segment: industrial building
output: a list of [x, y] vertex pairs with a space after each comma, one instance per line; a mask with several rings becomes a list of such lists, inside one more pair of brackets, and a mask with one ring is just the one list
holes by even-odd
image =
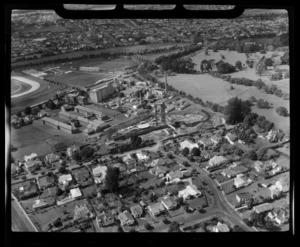
[[103, 115], [101, 111], [89, 108], [89, 107], [80, 106], [76, 106], [74, 107], [75, 111], [76, 112], [82, 114], [87, 118], [92, 117], [90, 116], [96, 115], [97, 119], [98, 117], [100, 120]]
[[70, 125], [67, 124], [53, 119], [48, 117], [43, 117], [42, 120], [43, 124], [46, 124], [59, 130], [62, 130], [67, 132], [71, 134], [80, 132], [79, 131], [79, 129], [75, 128]]
[[100, 102], [104, 100], [114, 93], [115, 91], [115, 89], [111, 83], [109, 83], [104, 85], [103, 85], [97, 88], [91, 90], [89, 94], [90, 96], [91, 101], [96, 102], [96, 103]]

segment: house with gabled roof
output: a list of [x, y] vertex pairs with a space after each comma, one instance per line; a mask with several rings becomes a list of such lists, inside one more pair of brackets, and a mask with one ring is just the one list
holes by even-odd
[[244, 192], [236, 194], [236, 198], [239, 203], [246, 203], [252, 200], [252, 195], [250, 193], [246, 192]]
[[216, 226], [213, 227], [213, 232], [229, 232], [230, 230], [227, 224], [224, 223], [223, 225], [221, 222], [218, 222]]
[[132, 215], [136, 218], [138, 218], [142, 216], [143, 212], [143, 210], [141, 206], [137, 204], [137, 205], [132, 206], [130, 209]]
[[267, 216], [273, 221], [274, 221], [278, 224], [281, 225], [287, 221], [288, 219], [288, 212], [282, 208], [275, 208], [273, 211], [269, 212]]
[[99, 227], [106, 227], [111, 225], [114, 224], [115, 220], [114, 219], [114, 215], [113, 217], [112, 213], [108, 212], [103, 212], [99, 214], [98, 214], [96, 218], [96, 221]]
[[165, 209], [162, 203], [160, 202], [156, 202], [158, 203], [155, 203], [151, 205], [150, 205], [147, 207], [149, 211], [149, 213], [153, 215], [153, 216], [157, 216], [166, 211], [165, 210]]
[[272, 210], [274, 207], [272, 204], [268, 203], [263, 203], [265, 204], [261, 204], [253, 207], [253, 209], [256, 213], [260, 214], [260, 213]]
[[127, 211], [127, 210], [123, 212], [118, 215], [118, 219], [120, 220], [122, 226], [131, 225], [133, 225], [135, 221], [131, 214]]
[[180, 181], [183, 176], [182, 172], [179, 170], [175, 171], [173, 171], [169, 172], [166, 176], [166, 180], [171, 183], [178, 182]]
[[164, 196], [162, 200], [161, 201], [161, 202], [163, 205], [167, 210], [171, 210], [177, 207], [177, 203], [175, 199], [174, 198], [174, 197], [167, 195], [168, 196]]

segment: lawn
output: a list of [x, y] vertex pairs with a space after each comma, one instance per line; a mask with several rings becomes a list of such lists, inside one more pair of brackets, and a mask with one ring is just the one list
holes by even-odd
[[234, 180], [230, 180], [232, 181], [228, 181], [227, 183], [222, 184], [222, 187], [226, 195], [227, 194], [228, 194], [234, 191], [233, 187], [232, 187], [234, 184]]
[[78, 66], [85, 66], [89, 67], [90, 66], [94, 66], [98, 67], [102, 70], [114, 71], [115, 69], [119, 70], [123, 70], [127, 67], [129, 67], [133, 66], [138, 63], [128, 59], [117, 58], [119, 59], [113, 59], [109, 60], [101, 58], [95, 58], [93, 59], [83, 60], [77, 63]]
[[155, 187], [160, 184], [161, 180], [162, 179], [152, 178], [147, 181], [143, 183], [141, 183], [141, 186], [146, 189], [149, 189], [151, 187]]

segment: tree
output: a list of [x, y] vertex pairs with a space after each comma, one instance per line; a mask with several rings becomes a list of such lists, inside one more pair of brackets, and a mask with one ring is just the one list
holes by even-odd
[[281, 116], [287, 117], [289, 115], [288, 112], [287, 108], [283, 107], [277, 107], [276, 110], [277, 113]]
[[76, 162], [77, 161], [81, 161], [82, 157], [81, 153], [79, 150], [75, 152], [74, 151], [73, 158]]
[[266, 66], [264, 60], [265, 62], [265, 56], [263, 56], [258, 62], [256, 65], [255, 69], [256, 73], [257, 74], [261, 76], [261, 74], [264, 73], [262, 72], [266, 70]]
[[217, 71], [222, 74], [226, 74], [235, 72], [235, 67], [232, 65], [221, 60], [217, 63], [216, 62]]
[[172, 223], [170, 224], [168, 232], [181, 232], [179, 223], [175, 221], [172, 221], [174, 222], [170, 222]]
[[189, 150], [186, 146], [182, 151], [182, 155], [186, 157], [189, 153]]
[[119, 95], [120, 98], [122, 98], [126, 95], [122, 92], [120, 92]]
[[216, 112], [218, 111], [219, 105], [215, 103], [214, 103], [211, 108], [212, 108], [213, 111]]
[[191, 153], [195, 156], [200, 156], [201, 153], [199, 148], [195, 147], [191, 150]]
[[285, 52], [283, 56], [281, 57], [280, 58], [282, 62], [282, 64], [289, 64], [289, 52]]
[[273, 60], [270, 58], [266, 58], [264, 62], [265, 64], [265, 66], [270, 67], [268, 66], [273, 66]]
[[249, 99], [250, 103], [251, 101], [252, 103], [257, 101], [257, 99], [253, 96], [252, 95]]
[[261, 109], [268, 109], [269, 107], [269, 102], [265, 100], [261, 99], [260, 98], [257, 102], [256, 106]]
[[253, 150], [248, 150], [246, 154], [246, 157], [251, 160], [256, 160], [257, 159], [257, 155], [255, 151]]
[[242, 70], [242, 64], [240, 60], [236, 61], [235, 66], [238, 68], [236, 69]]
[[172, 153], [168, 153], [167, 156], [169, 159], [173, 159], [174, 157]]
[[59, 196], [61, 196], [63, 193], [62, 189], [58, 187], [56, 191], [56, 195]]
[[226, 115], [227, 119], [227, 124], [236, 124], [242, 121], [243, 121], [244, 117], [250, 113], [251, 109], [248, 103], [246, 102], [244, 102], [236, 97], [228, 100], [227, 104], [224, 110], [224, 114]]
[[63, 166], [61, 166], [58, 170], [58, 172], [63, 174], [67, 171], [65, 167]]
[[120, 172], [118, 168], [116, 167], [108, 167], [105, 179], [105, 187], [111, 192], [116, 192], [118, 190], [119, 186], [119, 176]]
[[144, 228], [148, 230], [151, 230], [152, 228], [152, 227], [149, 223], [145, 223]]
[[26, 106], [24, 110], [24, 112], [26, 115], [30, 115], [32, 112], [32, 111], [31, 107], [27, 106]]
[[257, 159], [259, 160], [263, 160], [265, 155], [267, 151], [267, 148], [260, 148], [260, 149], [256, 151]]
[[239, 226], [237, 225], [236, 224], [233, 228], [233, 232], [245, 232], [245, 230]]
[[92, 157], [94, 153], [94, 149], [91, 147], [88, 146], [84, 147], [81, 151], [81, 153], [82, 157], [86, 159]]
[[55, 105], [52, 100], [49, 100], [47, 103], [47, 108], [51, 109], [51, 110], [55, 109]]
[[242, 150], [238, 148], [238, 150], [237, 148], [234, 152], [234, 154], [238, 156], [242, 156], [244, 152], [242, 151], [244, 150]]
[[21, 117], [22, 115], [22, 113], [21, 112], [17, 112], [16, 115], [17, 117]]
[[134, 148], [138, 147], [141, 143], [142, 142], [142, 138], [136, 135], [134, 136], [132, 136], [131, 139], [131, 147]]

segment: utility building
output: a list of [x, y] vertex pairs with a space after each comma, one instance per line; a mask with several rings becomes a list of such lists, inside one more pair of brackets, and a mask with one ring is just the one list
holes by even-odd
[[90, 94], [90, 97], [91, 101], [96, 102], [96, 103], [100, 102], [104, 100], [114, 93], [115, 91], [115, 89], [111, 83], [108, 83], [108, 84], [100, 86], [100, 87], [92, 89], [91, 90], [89, 94]]

